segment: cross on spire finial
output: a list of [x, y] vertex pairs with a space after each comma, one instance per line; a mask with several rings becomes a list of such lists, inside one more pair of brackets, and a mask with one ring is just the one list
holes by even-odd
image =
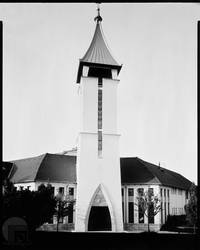
[[96, 3], [97, 5], [97, 15], [94, 19], [94, 21], [98, 21], [96, 22], [98, 23], [102, 21], [102, 17], [100, 15], [100, 4], [102, 3], [98, 2]]

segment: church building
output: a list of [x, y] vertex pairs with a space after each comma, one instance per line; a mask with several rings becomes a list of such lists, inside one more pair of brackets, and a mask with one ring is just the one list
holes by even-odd
[[188, 199], [188, 193], [191, 183], [189, 180], [179, 174], [161, 167], [145, 161], [137, 157], [120, 157], [119, 150], [119, 142], [120, 136], [117, 130], [117, 90], [120, 83], [119, 78], [119, 74], [122, 67], [113, 57], [107, 45], [102, 29], [102, 18], [98, 7], [98, 14], [95, 18], [96, 27], [93, 38], [89, 47], [82, 59], [80, 59], [77, 76], [77, 84], [79, 84], [79, 95], [81, 102], [81, 127], [78, 138], [78, 143], [74, 149], [57, 154], [51, 154], [47, 153], [42, 155], [30, 158], [12, 161], [12, 168], [9, 175], [10, 179], [15, 185], [19, 189], [27, 188], [31, 190], [36, 190], [40, 184], [51, 184], [54, 190], [55, 195], [59, 193], [72, 196], [76, 200], [73, 213], [63, 220], [63, 224], [69, 225], [70, 230], [77, 232], [98, 231], [106, 231], [121, 232], [125, 230], [147, 230], [147, 219], [141, 212], [137, 205], [137, 201], [138, 194], [147, 190], [151, 189], [154, 195], [159, 196], [161, 209], [150, 221], [150, 225], [151, 229], [157, 231], [165, 222], [169, 214], [174, 215], [180, 215], [185, 213], [184, 207]]

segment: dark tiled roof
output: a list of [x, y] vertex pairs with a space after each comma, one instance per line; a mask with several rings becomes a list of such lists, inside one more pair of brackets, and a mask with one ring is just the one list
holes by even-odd
[[[11, 173], [11, 180], [15, 183], [36, 181], [63, 182], [67, 182], [76, 183], [76, 156], [69, 155], [53, 154], [47, 154], [49, 153], [36, 157], [14, 161], [14, 167]], [[121, 172], [121, 180], [122, 184], [157, 184], [174, 187], [182, 189], [187, 189], [191, 186], [191, 182], [187, 179], [181, 175], [177, 173], [155, 165], [148, 162], [142, 160], [136, 157], [130, 158], [120, 158]]]
[[50, 154], [46, 154], [46, 156], [42, 163], [40, 168], [36, 176], [36, 180], [44, 181], [57, 182], [76, 182], [76, 168], [75, 170], [76, 164], [76, 158], [75, 156], [63, 155]]
[[19, 160], [13, 161], [13, 168], [11, 174], [11, 181], [15, 183], [24, 182], [29, 182], [34, 181], [42, 162], [46, 155], [47, 154], [44, 154], [37, 157], [28, 158]]
[[120, 159], [121, 173], [121, 179], [122, 183], [133, 183], [138, 184], [145, 183], [160, 184], [160, 182], [156, 176], [154, 176], [152, 172], [148, 170], [143, 163], [138, 160], [139, 159], [135, 157], [133, 158], [122, 158]]
[[158, 166], [142, 160], [139, 158], [136, 157], [132, 158], [122, 158], [120, 159], [121, 165], [121, 180], [123, 184], [126, 183], [133, 183], [137, 184], [141, 183], [155, 183], [160, 184], [166, 186], [174, 187], [182, 189], [187, 189], [191, 186], [191, 182], [187, 179], [181, 175], [177, 173]]
[[76, 180], [75, 168], [76, 156], [70, 156], [51, 154], [47, 153], [36, 157], [13, 161], [14, 169], [11, 174], [11, 181], [15, 183], [25, 182], [38, 181], [61, 182], [75, 182]]

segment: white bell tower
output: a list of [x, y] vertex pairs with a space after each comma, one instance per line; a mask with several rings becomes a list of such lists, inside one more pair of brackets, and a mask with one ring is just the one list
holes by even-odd
[[95, 19], [96, 27], [92, 41], [84, 57], [80, 59], [77, 79], [77, 83], [80, 84], [81, 112], [81, 129], [79, 136], [77, 150], [77, 188], [75, 227], [75, 231], [79, 232], [92, 231], [123, 231], [122, 209], [121, 186], [119, 146], [119, 139], [120, 135], [117, 132], [117, 89], [119, 82], [117, 78], [122, 66], [118, 64], [111, 54], [106, 44], [103, 34], [101, 24], [102, 18], [98, 7], [98, 14]]

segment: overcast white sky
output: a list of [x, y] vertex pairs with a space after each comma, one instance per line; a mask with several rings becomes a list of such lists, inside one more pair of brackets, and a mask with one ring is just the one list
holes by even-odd
[[[200, 20], [200, 5], [196, 3], [167, 3], [147, 3], [103, 3], [101, 7], [101, 14], [103, 18], [102, 27], [109, 46], [116, 60], [123, 65], [120, 75], [120, 83], [118, 91], [118, 128], [121, 135], [120, 144], [120, 156], [137, 156], [144, 160], [157, 164], [161, 161], [161, 166], [177, 172], [193, 181], [197, 182], [197, 34], [197, 20]], [[11, 4], [4, 4], [0, 3], [0, 18], [3, 22], [4, 35], [3, 76], [3, 160], [6, 161], [35, 156], [48, 152], [53, 153], [61, 152], [75, 146], [79, 128], [79, 103], [76, 80], [79, 60], [89, 47], [95, 28], [96, 5], [91, 3], [82, 3], [71, 4], [67, 3]]]

